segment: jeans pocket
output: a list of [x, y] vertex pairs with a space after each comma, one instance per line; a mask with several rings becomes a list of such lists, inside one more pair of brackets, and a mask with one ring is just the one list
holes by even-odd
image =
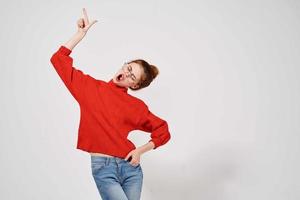
[[93, 174], [100, 171], [102, 169], [106, 166], [106, 165], [105, 161], [101, 162], [97, 162], [93, 163], [93, 161], [91, 165], [92, 171]]
[[129, 164], [131, 163], [127, 161], [127, 164], [132, 168], [138, 170], [136, 169], [141, 169], [140, 162], [139, 164], [134, 166], [135, 165]]

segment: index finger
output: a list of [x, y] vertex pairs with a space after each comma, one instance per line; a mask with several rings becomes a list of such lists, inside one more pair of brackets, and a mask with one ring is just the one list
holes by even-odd
[[86, 10], [87, 9], [83, 8], [84, 19], [87, 24], [89, 24], [89, 22]]

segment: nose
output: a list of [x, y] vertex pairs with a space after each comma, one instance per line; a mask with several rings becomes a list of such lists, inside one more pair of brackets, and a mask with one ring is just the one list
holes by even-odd
[[130, 74], [128, 71], [124, 71], [126, 77], [128, 77]]

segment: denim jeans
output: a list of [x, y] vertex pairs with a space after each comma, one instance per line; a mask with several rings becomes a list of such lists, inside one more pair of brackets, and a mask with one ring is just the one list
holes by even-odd
[[91, 155], [91, 166], [92, 174], [98, 189], [100, 195], [103, 200], [140, 200], [141, 193], [142, 189], [143, 177], [143, 173], [140, 163], [136, 166], [131, 165], [128, 161], [117, 157], [113, 157], [95, 156]]

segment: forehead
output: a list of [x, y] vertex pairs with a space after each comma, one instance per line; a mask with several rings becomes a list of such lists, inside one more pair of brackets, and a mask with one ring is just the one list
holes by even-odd
[[137, 78], [141, 76], [143, 72], [142, 67], [138, 64], [134, 62], [132, 62], [128, 64], [132, 67], [132, 72]]

